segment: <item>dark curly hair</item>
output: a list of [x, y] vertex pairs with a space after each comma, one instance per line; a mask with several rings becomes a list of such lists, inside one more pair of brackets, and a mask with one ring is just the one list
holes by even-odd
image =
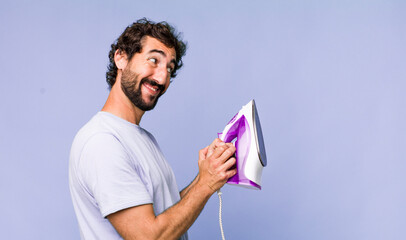
[[117, 73], [117, 67], [114, 61], [114, 55], [116, 50], [123, 51], [127, 56], [130, 61], [133, 55], [142, 51], [142, 40], [145, 36], [149, 36], [155, 38], [170, 48], [174, 48], [176, 53], [176, 58], [175, 67], [171, 74], [171, 78], [175, 78], [177, 70], [181, 68], [183, 64], [182, 59], [186, 52], [186, 43], [181, 40], [181, 34], [176, 32], [176, 30], [166, 22], [162, 22], [156, 23], [145, 18], [142, 18], [127, 27], [118, 39], [111, 45], [111, 49], [109, 53], [109, 61], [108, 69], [106, 73], [106, 80], [110, 88], [115, 84]]

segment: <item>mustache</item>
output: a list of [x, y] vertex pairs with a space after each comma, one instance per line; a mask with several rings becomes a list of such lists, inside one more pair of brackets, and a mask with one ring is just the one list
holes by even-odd
[[165, 88], [165, 86], [156, 82], [157, 81], [152, 80], [148, 78], [143, 78], [140, 83], [141, 86], [143, 83], [147, 83], [151, 85], [152, 86], [157, 87], [160, 92], [162, 92]]

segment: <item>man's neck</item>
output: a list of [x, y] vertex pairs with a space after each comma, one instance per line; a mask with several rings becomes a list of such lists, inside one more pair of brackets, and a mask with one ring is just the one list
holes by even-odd
[[125, 95], [116, 82], [113, 86], [107, 99], [105, 104], [102, 109], [102, 111], [108, 112], [134, 124], [139, 125], [142, 117], [145, 112], [136, 107]]

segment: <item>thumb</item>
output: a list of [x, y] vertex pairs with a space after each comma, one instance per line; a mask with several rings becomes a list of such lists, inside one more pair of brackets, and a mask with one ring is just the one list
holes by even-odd
[[206, 157], [208, 150], [209, 146], [208, 146], [204, 148], [199, 151], [199, 159], [203, 160], [207, 158]]

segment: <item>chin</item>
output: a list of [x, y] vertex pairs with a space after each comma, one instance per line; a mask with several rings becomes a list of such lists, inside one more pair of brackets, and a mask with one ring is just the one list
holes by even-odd
[[145, 111], [149, 111], [155, 108], [156, 105], [158, 101], [158, 99], [151, 100], [147, 99], [150, 101], [145, 101], [143, 98], [141, 105], [140, 103], [137, 107], [142, 110]]

